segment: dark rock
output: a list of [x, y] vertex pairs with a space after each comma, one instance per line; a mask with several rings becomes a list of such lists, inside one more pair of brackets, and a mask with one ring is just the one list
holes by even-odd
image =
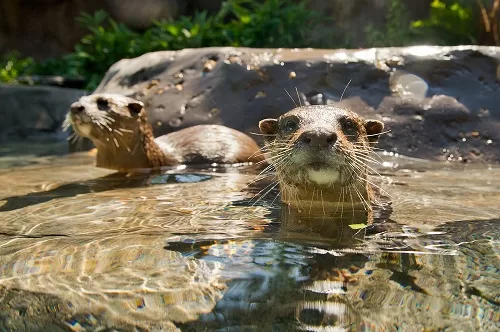
[[[112, 66], [96, 91], [120, 93], [145, 101], [156, 136], [201, 123], [223, 124], [248, 133], [256, 133], [258, 121], [267, 117], [276, 117], [299, 104], [334, 104], [340, 101], [365, 117], [373, 117], [384, 121], [389, 132], [381, 138], [381, 148], [416, 157], [462, 161], [474, 151], [481, 151], [478, 158], [488, 161], [499, 161], [498, 144], [500, 137], [500, 113], [497, 106], [500, 87], [497, 76], [500, 60], [500, 47], [441, 47], [420, 46], [405, 48], [389, 48], [358, 50], [303, 50], [224, 48], [190, 49], [150, 53], [134, 59], [125, 59]], [[394, 70], [409, 77], [400, 89], [393, 89]], [[412, 91], [412, 80], [418, 80], [419, 89]], [[210, 70], [206, 70], [206, 63], [210, 63]], [[259, 142], [260, 136], [254, 136]]]
[[2, 110], [0, 113], [0, 140], [15, 140], [23, 138], [34, 138], [38, 137], [45, 138], [50, 137], [59, 139], [67, 137], [67, 133], [62, 133], [61, 129], [61, 125], [69, 108], [70, 104], [85, 94], [83, 90], [41, 86], [28, 86], [0, 85], [0, 99], [2, 102]]

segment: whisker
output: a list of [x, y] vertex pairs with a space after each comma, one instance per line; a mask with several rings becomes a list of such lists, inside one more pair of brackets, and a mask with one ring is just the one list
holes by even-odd
[[341, 102], [344, 94], [345, 93], [347, 88], [352, 80], [351, 78], [345, 87], [341, 95], [339, 102]]
[[299, 102], [299, 104], [302, 108], [301, 98], [298, 91], [297, 87], [295, 87]]
[[[293, 99], [291, 95], [290, 95], [286, 89], [284, 89], [285, 91], [288, 95], [294, 104], [296, 108], [297, 107], [298, 107], [296, 103]], [[299, 99], [300, 101], [300, 98]]]

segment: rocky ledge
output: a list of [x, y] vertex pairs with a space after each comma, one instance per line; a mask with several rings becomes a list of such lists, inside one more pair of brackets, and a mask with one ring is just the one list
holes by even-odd
[[249, 133], [256, 133], [258, 121], [267, 117], [276, 117], [299, 104], [339, 104], [349, 107], [364, 116], [383, 120], [389, 132], [381, 138], [380, 147], [389, 151], [414, 157], [461, 162], [476, 161], [499, 162], [500, 120], [499, 100], [500, 80], [500, 48], [471, 46], [451, 47], [417, 46], [405, 48], [390, 48], [351, 50], [219, 48], [190, 49], [149, 53], [134, 59], [124, 59], [112, 66], [95, 92], [121, 93], [145, 101], [156, 136], [200, 123], [218, 123]]

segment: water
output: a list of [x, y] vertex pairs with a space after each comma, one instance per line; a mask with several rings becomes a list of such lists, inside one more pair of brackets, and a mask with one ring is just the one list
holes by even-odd
[[249, 185], [255, 179], [255, 169], [172, 169], [156, 175], [143, 174], [125, 178], [92, 166], [93, 156], [86, 153], [55, 157], [53, 147], [45, 153], [36, 148], [34, 155], [11, 155], [7, 149], [0, 161], [0, 331], [174, 331], [374, 331], [496, 331], [500, 329], [499, 227], [500, 217], [500, 168], [486, 165], [450, 166], [419, 160], [381, 156], [388, 162], [378, 167], [382, 176], [375, 181], [392, 196], [384, 208], [376, 210], [375, 226], [358, 230], [348, 237], [331, 239], [285, 227], [280, 222], [283, 212], [275, 189], [263, 197], [255, 195], [269, 183], [264, 181]]

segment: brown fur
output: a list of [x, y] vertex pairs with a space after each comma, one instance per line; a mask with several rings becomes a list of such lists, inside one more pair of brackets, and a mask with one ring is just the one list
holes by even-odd
[[369, 154], [383, 129], [383, 123], [375, 120], [366, 120], [350, 110], [332, 106], [307, 106], [294, 109], [276, 119], [264, 119], [259, 124], [260, 130], [265, 136], [268, 162], [274, 166], [280, 189], [282, 201], [295, 208], [298, 215], [302, 217], [307, 216], [308, 220], [317, 219], [324, 223], [324, 217], [341, 217], [351, 215], [355, 217], [358, 211], [363, 211], [369, 215], [371, 211], [370, 203], [373, 199], [373, 190], [367, 179]]
[[113, 94], [97, 94], [83, 97], [79, 101], [72, 104], [71, 109], [68, 113], [65, 125], [72, 126], [77, 135], [91, 139], [97, 149], [96, 166], [124, 171], [141, 168], [156, 168], [181, 164], [209, 164], [213, 163], [226, 164], [249, 162], [258, 162], [263, 160], [259, 147], [252, 138], [236, 130], [221, 125], [201, 125], [183, 129], [154, 139], [152, 128], [148, 121], [146, 111], [141, 102], [124, 96]]

